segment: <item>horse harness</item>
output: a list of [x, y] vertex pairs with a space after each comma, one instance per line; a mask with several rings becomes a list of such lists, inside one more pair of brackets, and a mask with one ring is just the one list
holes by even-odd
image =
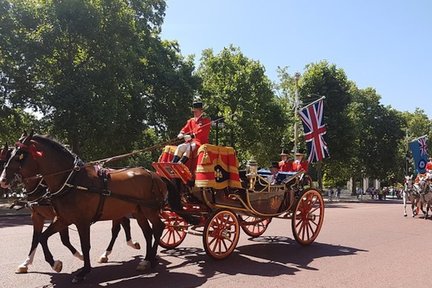
[[[73, 190], [79, 190], [100, 195], [99, 202], [95, 214], [92, 219], [92, 223], [96, 222], [101, 218], [106, 198], [110, 197], [129, 202], [145, 206], [151, 208], [158, 209], [162, 208], [164, 203], [156, 200], [146, 201], [135, 197], [114, 193], [108, 189], [108, 183], [111, 178], [110, 173], [110, 169], [106, 168], [97, 168], [97, 174], [101, 182], [102, 188], [98, 187], [89, 187], [81, 186], [74, 182], [77, 175], [85, 165], [77, 156], [74, 162], [74, 168], [70, 170], [70, 172], [64, 183], [59, 190], [52, 192], [49, 191], [42, 197], [50, 200], [54, 198], [62, 195], [68, 191]], [[153, 173], [145, 168], [151, 177], [151, 190], [154, 194], [154, 189], [155, 181]]]

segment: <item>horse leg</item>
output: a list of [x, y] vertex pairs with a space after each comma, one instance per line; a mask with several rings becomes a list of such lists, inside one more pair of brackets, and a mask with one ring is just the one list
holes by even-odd
[[88, 273], [91, 271], [90, 258], [89, 254], [90, 252], [91, 245], [90, 244], [90, 224], [88, 223], [84, 223], [80, 224], [76, 224], [77, 229], [79, 234], [82, 251], [84, 259], [84, 266], [80, 269], [79, 269], [77, 274], [73, 277], [72, 282], [73, 283], [75, 284], [83, 281]]
[[411, 197], [411, 203], [412, 217], [416, 217], [414, 216], [418, 215], [418, 210], [417, 199], [415, 197]]
[[100, 263], [107, 263], [108, 261], [108, 257], [111, 253], [113, 248], [113, 246], [118, 236], [120, 229], [120, 224], [119, 220], [113, 220], [112, 223], [111, 234], [112, 232], [112, 237], [110, 242], [104, 253], [101, 255], [98, 261]]
[[137, 214], [135, 217], [143, 233], [146, 240], [146, 255], [144, 259], [138, 265], [136, 269], [137, 270], [142, 271], [146, 270], [152, 266], [152, 264], [150, 260], [149, 261], [150, 256], [150, 252], [152, 248], [152, 241], [153, 231], [144, 215], [141, 215], [141, 213]]
[[152, 226], [154, 241], [149, 261], [150, 261], [152, 265], [151, 267], [154, 268], [157, 264], [157, 258], [156, 260], [157, 250], [159, 245], [160, 239], [163, 233], [165, 226], [165, 224], [161, 221], [158, 210], [149, 219], [152, 224]]
[[158, 245], [164, 229], [165, 225], [161, 220], [159, 215], [159, 211], [150, 210], [152, 211], [146, 215], [147, 220], [146, 222], [150, 221], [152, 225], [152, 235], [154, 239], [154, 241], [150, 246], [150, 250], [147, 250], [146, 256], [145, 260], [149, 261], [151, 265], [151, 268], [154, 268], [157, 264], [158, 263], [156, 258]]
[[30, 251], [28, 255], [26, 260], [21, 264], [18, 267], [15, 273], [19, 274], [22, 273], [27, 273], [28, 271], [28, 266], [32, 264], [36, 250], [37, 246], [39, 243], [39, 238], [43, 228], [44, 222], [44, 218], [39, 214], [32, 209], [31, 217], [33, 225], [33, 233], [31, 246]]
[[43, 249], [45, 259], [56, 272], [60, 272], [62, 269], [62, 262], [58, 260], [54, 260], [48, 246], [48, 238], [57, 232], [58, 232], [67, 228], [68, 226], [66, 223], [58, 218], [55, 218], [54, 220], [44, 232], [40, 235], [39, 240], [40, 243]]
[[74, 248], [70, 242], [69, 231], [68, 227], [66, 227], [66, 228], [60, 231], [59, 232], [61, 240], [64, 246], [68, 248], [73, 255], [74, 256], [80, 260], [83, 260], [83, 255], [78, 251]]
[[404, 213], [404, 217], [407, 217], [406, 206], [407, 201], [406, 200], [406, 193], [407, 192], [403, 191], [403, 201]]
[[130, 219], [127, 217], [123, 217], [120, 223], [124, 230], [126, 238], [127, 244], [129, 246], [133, 248], [138, 250], [141, 248], [139, 243], [134, 241], [132, 241], [131, 236]]

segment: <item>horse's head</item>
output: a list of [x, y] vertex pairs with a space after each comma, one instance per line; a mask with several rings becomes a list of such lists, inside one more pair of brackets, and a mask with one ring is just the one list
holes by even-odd
[[411, 176], [407, 176], [403, 177], [405, 178], [404, 182], [405, 186], [405, 190], [412, 189], [413, 187], [413, 175], [409, 175]]
[[22, 180], [26, 183], [35, 179], [43, 177], [47, 184], [51, 184], [55, 186], [60, 182], [64, 180], [62, 176], [67, 174], [74, 168], [74, 164], [78, 158], [68, 150], [64, 146], [49, 138], [31, 133], [29, 136], [24, 134], [17, 143], [11, 154], [10, 158], [4, 167], [3, 171], [0, 178], [0, 185], [7, 188], [16, 175], [21, 176]]
[[2, 173], [0, 177], [0, 184], [2, 188], [8, 188], [15, 178], [17, 174], [26, 177], [35, 175], [39, 172], [36, 171], [37, 165], [35, 162], [35, 158], [42, 155], [40, 151], [37, 150], [35, 145], [32, 141], [33, 134], [32, 133], [29, 135], [23, 134], [19, 140], [18, 140], [14, 149], [10, 150], [9, 155], [5, 162]]

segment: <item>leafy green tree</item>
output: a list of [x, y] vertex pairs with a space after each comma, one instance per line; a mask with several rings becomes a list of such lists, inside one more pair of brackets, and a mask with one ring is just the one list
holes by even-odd
[[0, 0], [0, 38], [5, 39], [0, 45], [0, 70], [13, 80], [8, 100], [15, 107], [32, 108], [43, 113], [45, 121], [51, 123], [50, 132], [71, 145], [72, 150], [86, 158], [95, 158], [108, 156], [129, 151], [137, 141], [141, 141], [142, 131], [152, 127], [162, 137], [173, 134], [180, 117], [175, 108], [186, 108], [199, 82], [193, 75], [193, 61], [182, 57], [175, 42], [161, 41], [159, 35], [165, 11], [165, 1], [158, 0], [132, 1], [113, 0], [107, 1], [74, 0], [64, 1], [44, 1]]
[[355, 149], [352, 159], [355, 164], [351, 169], [352, 173], [359, 176], [390, 181], [390, 180], [400, 177], [402, 165], [400, 163], [401, 156], [399, 152], [398, 143], [403, 139], [404, 135], [402, 128], [403, 120], [398, 112], [391, 108], [383, 106], [380, 102], [380, 97], [373, 88], [367, 88], [362, 90], [356, 89], [353, 93], [353, 101], [350, 107], [350, 116], [355, 125], [354, 129], [355, 135]]
[[268, 165], [271, 160], [278, 159], [283, 132], [286, 124], [286, 117], [271, 88], [271, 83], [265, 74], [264, 67], [258, 62], [245, 57], [238, 47], [229, 46], [216, 55], [209, 49], [203, 51], [201, 62], [197, 73], [202, 79], [202, 95], [206, 100], [209, 107], [209, 115], [225, 116], [225, 126], [220, 134], [220, 143], [235, 147], [240, 158], [244, 160], [252, 156], [262, 165]]

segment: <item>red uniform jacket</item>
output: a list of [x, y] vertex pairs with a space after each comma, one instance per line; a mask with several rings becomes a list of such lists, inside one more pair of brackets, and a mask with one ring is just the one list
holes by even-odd
[[293, 171], [292, 165], [293, 161], [283, 161], [283, 160], [279, 162], [279, 171], [284, 172], [288, 172]]
[[307, 172], [308, 170], [308, 162], [309, 161], [305, 160], [298, 161], [297, 160], [293, 162], [292, 166], [293, 170], [291, 171], [299, 171], [303, 170]]
[[427, 163], [425, 168], [427, 172], [428, 171], [432, 171], [432, 162], [431, 161]]
[[184, 134], [194, 135], [192, 136], [195, 137], [191, 140], [194, 142], [199, 146], [203, 144], [209, 143], [209, 137], [211, 126], [211, 119], [207, 118], [201, 116], [196, 119], [194, 118], [189, 119], [186, 124], [181, 130], [180, 132]]

